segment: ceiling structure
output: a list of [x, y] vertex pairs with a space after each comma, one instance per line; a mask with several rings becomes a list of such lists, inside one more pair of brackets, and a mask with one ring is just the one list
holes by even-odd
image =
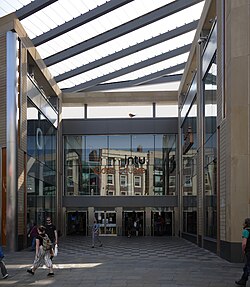
[[79, 93], [105, 91], [166, 91], [177, 90], [181, 79], [205, 0], [198, 0], [75, 0], [0, 0], [0, 17], [15, 12], [61, 90], [66, 93]]

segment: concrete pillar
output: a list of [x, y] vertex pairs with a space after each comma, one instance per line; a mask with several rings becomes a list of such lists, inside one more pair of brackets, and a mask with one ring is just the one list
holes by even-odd
[[143, 235], [147, 236], [151, 236], [151, 227], [152, 229], [151, 224], [151, 208], [149, 207], [145, 207], [145, 234]]
[[123, 208], [121, 207], [117, 207], [115, 208], [116, 214], [116, 232], [118, 236], [122, 236], [122, 216]]

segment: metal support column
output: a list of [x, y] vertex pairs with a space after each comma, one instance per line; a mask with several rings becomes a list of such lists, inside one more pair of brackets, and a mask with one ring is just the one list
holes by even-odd
[[17, 62], [18, 39], [16, 33], [8, 31], [6, 37], [7, 46], [6, 50], [7, 70], [6, 76], [7, 80], [6, 85], [6, 92], [7, 114], [6, 124], [7, 136], [6, 142], [7, 152], [6, 157], [7, 189], [7, 204], [6, 208], [7, 212], [6, 217], [7, 245], [7, 249], [10, 251], [17, 251], [17, 182], [17, 130], [18, 126], [17, 109], [17, 102], [18, 98], [17, 87], [17, 73], [18, 69]]

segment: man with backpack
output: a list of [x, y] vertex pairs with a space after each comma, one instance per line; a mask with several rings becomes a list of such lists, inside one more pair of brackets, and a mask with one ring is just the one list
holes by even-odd
[[237, 281], [235, 281], [236, 284], [240, 286], [246, 286], [250, 272], [250, 218], [246, 218], [243, 223], [242, 240], [242, 252], [244, 257], [245, 255], [245, 259], [246, 261], [243, 269], [243, 273], [241, 279]]
[[34, 276], [36, 270], [38, 267], [43, 265], [43, 262], [49, 269], [48, 277], [49, 276], [54, 276], [53, 267], [52, 262], [50, 256], [51, 258], [52, 243], [48, 236], [45, 232], [45, 227], [43, 226], [39, 226], [38, 229], [38, 235], [36, 238], [36, 248], [35, 259], [31, 268], [26, 271]]

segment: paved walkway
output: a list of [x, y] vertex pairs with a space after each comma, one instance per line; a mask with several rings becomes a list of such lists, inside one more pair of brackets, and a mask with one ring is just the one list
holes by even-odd
[[27, 268], [32, 264], [34, 257], [34, 253], [28, 250], [12, 253], [7, 253], [5, 261], [9, 272], [9, 278], [4, 280], [0, 279], [0, 286], [34, 286], [73, 287], [77, 286], [92, 287], [166, 287], [194, 287], [198, 286], [207, 287], [224, 287], [235, 286], [234, 282], [241, 274], [242, 264], [229, 263], [206, 250], [202, 249], [187, 241], [179, 238], [165, 237], [134, 237], [130, 238], [122, 237], [101, 237], [103, 243], [102, 247], [91, 248], [91, 239], [87, 237], [73, 236], [71, 237], [60, 238], [59, 251], [59, 255], [53, 260], [55, 277], [51, 278], [47, 277], [48, 270], [44, 267], [39, 268], [34, 276], [26, 272]]

